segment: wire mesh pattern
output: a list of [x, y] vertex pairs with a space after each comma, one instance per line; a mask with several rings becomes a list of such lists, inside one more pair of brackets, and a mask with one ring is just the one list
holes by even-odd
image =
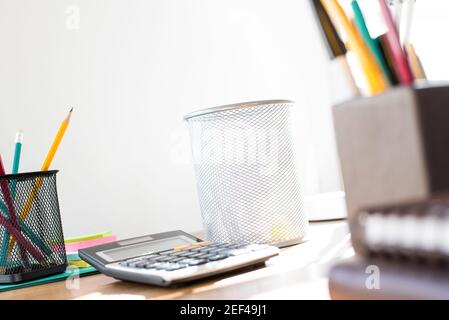
[[275, 244], [295, 239], [301, 240], [306, 232], [308, 221], [303, 213], [302, 198], [294, 156], [294, 152], [291, 137], [290, 112], [291, 102], [268, 102], [237, 105], [203, 113], [199, 112], [191, 117], [186, 117], [189, 127], [199, 200], [204, 228], [208, 240], [219, 243], [227, 242], [240, 243], [268, 243]]
[[1, 187], [0, 195], [0, 280], [2, 275], [26, 274], [66, 265], [66, 254], [56, 186], [56, 171], [45, 171], [47, 172], [28, 173], [0, 176], [0, 183]]

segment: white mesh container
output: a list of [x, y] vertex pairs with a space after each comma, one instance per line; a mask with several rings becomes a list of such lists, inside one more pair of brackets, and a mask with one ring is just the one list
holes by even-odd
[[189, 126], [194, 166], [202, 218], [207, 240], [219, 243], [267, 243], [281, 246], [298, 243], [304, 238], [308, 223], [303, 210], [303, 205], [291, 134], [291, 123], [290, 109], [295, 103], [284, 100], [274, 100], [243, 103], [207, 109], [191, 113], [184, 117]]

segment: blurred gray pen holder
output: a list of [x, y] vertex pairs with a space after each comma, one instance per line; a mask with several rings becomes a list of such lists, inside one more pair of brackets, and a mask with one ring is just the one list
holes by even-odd
[[349, 218], [353, 218], [359, 210], [369, 207], [404, 203], [438, 197], [449, 191], [449, 86], [423, 86], [421, 87], [397, 87], [377, 96], [356, 99], [336, 105], [333, 109], [334, 122], [344, 184]]

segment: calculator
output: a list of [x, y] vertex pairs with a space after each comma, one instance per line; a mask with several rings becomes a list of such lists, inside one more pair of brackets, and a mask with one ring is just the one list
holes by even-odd
[[172, 231], [123, 240], [79, 250], [79, 254], [82, 259], [93, 266], [102, 273], [116, 279], [162, 286], [169, 286], [184, 283], [243, 268], [262, 264], [271, 257], [278, 255], [279, 251], [277, 247], [265, 244], [211, 243], [205, 242], [198, 238], [182, 231]]

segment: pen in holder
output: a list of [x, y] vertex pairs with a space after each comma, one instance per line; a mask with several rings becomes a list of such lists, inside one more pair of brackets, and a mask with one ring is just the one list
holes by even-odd
[[44, 171], [38, 172], [6, 175], [0, 176], [0, 283], [13, 283], [31, 280], [39, 277], [62, 272], [66, 269], [67, 263], [62, 226], [57, 193], [56, 180], [57, 171]]
[[[417, 87], [397, 87], [382, 94], [367, 98], [359, 98], [336, 105], [333, 110], [338, 149], [340, 157], [351, 231], [360, 212], [374, 207], [395, 205], [427, 200], [435, 198], [447, 198], [449, 187], [449, 86], [421, 86]], [[358, 251], [358, 245], [354, 242], [354, 248]]]

